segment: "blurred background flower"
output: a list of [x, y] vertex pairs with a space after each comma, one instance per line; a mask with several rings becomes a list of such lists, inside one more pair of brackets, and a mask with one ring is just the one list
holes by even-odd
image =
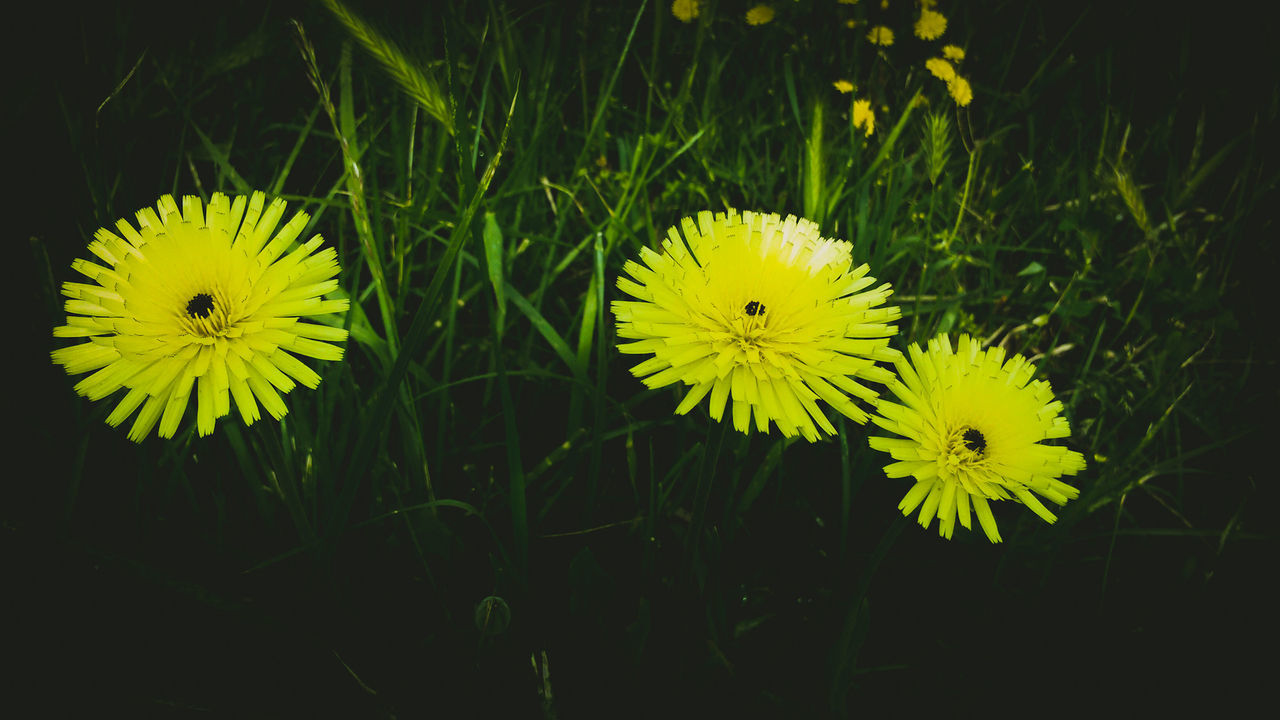
[[772, 6], [765, 4], [761, 4], [753, 7], [746, 12], [745, 19], [748, 25], [762, 25], [771, 22], [775, 16], [775, 11]]

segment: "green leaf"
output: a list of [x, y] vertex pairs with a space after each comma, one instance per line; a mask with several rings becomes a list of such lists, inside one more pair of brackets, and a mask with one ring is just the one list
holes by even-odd
[[253, 189], [236, 170], [231, 164], [228, 156], [208, 138], [192, 120], [191, 126], [200, 140], [203, 146], [218, 167], [228, 178], [239, 193], [249, 195]]
[[409, 330], [395, 358], [395, 363], [370, 403], [372, 409], [365, 419], [347, 468], [347, 478], [337, 510], [340, 516], [328, 525], [334, 542], [344, 528], [361, 479], [367, 475], [372, 462], [375, 442], [382, 436], [409, 365], [419, 353], [426, 340], [446, 279], [451, 273], [455, 261], [471, 231], [471, 224], [488, 190], [505, 150], [518, 93], [518, 87], [513, 96], [497, 149], [481, 177], [463, 213], [453, 228], [444, 254], [436, 264], [432, 278], [415, 313]]
[[506, 299], [503, 275], [504, 251], [504, 241], [502, 232], [496, 221], [495, 214], [487, 211], [484, 216], [484, 223], [482, 233], [482, 238], [489, 280], [494, 290], [498, 310], [497, 315], [497, 328], [504, 328]]
[[528, 318], [538, 332], [546, 340], [553, 350], [566, 364], [573, 374], [576, 380], [586, 384], [586, 374], [573, 352], [561, 335], [557, 332], [537, 309], [518, 291], [508, 284], [505, 289], [507, 295], [515, 307]]
[[1045, 271], [1045, 267], [1036, 261], [1033, 261], [1016, 274], [1018, 277], [1022, 277], [1042, 273]]

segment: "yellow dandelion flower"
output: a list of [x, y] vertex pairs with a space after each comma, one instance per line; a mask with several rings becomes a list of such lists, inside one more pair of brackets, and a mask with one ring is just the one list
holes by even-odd
[[845, 4], [852, 5], [857, 4], [860, 0], [838, 0], [838, 4]]
[[928, 9], [923, 9], [914, 27], [915, 36], [924, 40], [933, 40], [943, 35], [947, 26], [947, 20], [941, 13]]
[[947, 84], [948, 90], [952, 98], [959, 106], [964, 107], [969, 105], [973, 98], [972, 89], [967, 79], [959, 75], [955, 75]]
[[745, 16], [746, 22], [750, 25], [760, 25], [769, 23], [775, 18], [775, 10], [770, 5], [761, 4], [755, 6], [748, 10]]
[[955, 45], [945, 45], [941, 51], [944, 57], [944, 58], [957, 62], [962, 61], [965, 57], [965, 51], [961, 48]]
[[159, 423], [159, 436], [173, 437], [193, 393], [196, 397], [197, 428], [201, 437], [213, 432], [216, 419], [229, 414], [232, 398], [247, 425], [260, 417], [258, 402], [277, 420], [288, 412], [279, 393], [287, 393], [298, 383], [314, 389], [321, 377], [293, 355], [339, 361], [344, 350], [329, 343], [347, 340], [345, 329], [303, 321], [301, 317], [347, 311], [349, 300], [320, 299], [338, 288], [339, 266], [334, 248], [322, 248], [319, 234], [288, 252], [310, 217], [301, 211], [276, 232], [286, 203], [277, 199], [264, 208], [265, 196], [258, 191], [250, 197], [214, 194], [206, 209], [196, 196], [183, 197], [181, 206], [169, 195], [137, 213], [137, 229], [121, 218], [112, 230], [100, 228], [87, 248], [105, 264], [78, 259], [71, 266], [94, 283], [65, 282], [67, 324], [54, 329], [54, 337], [85, 338], [89, 341], [52, 351], [52, 359], [73, 375], [95, 371], [75, 386], [77, 392], [96, 402], [122, 389], [128, 390], [106, 421], [116, 427], [141, 406], [128, 437], [138, 443]]
[[898, 357], [887, 343], [901, 314], [897, 306], [883, 306], [892, 291], [888, 283], [875, 286], [866, 263], [853, 268], [850, 242], [821, 238], [816, 224], [803, 218], [730, 210], [726, 213], [703, 212], [670, 229], [660, 252], [642, 247], [640, 262], [627, 261], [617, 288], [639, 300], [612, 302], [619, 338], [631, 341], [617, 346], [621, 353], [653, 355], [631, 369], [651, 389], [679, 382], [690, 388], [674, 412], [684, 415], [710, 394], [710, 417], [720, 422], [731, 398], [734, 427], [748, 433], [753, 415], [756, 430], [767, 433], [772, 421], [786, 437], [800, 435], [811, 441], [837, 432], [816, 401], [820, 400], [856, 422], [865, 422], [868, 416], [849, 396], [869, 401], [878, 395], [859, 381], [887, 382], [894, 376], [876, 363]]
[[701, 10], [701, 2], [698, 0], [674, 0], [671, 6], [672, 15], [682, 22], [688, 23], [699, 17]]
[[850, 19], [845, 22], [847, 28], [851, 29], [856, 28], [859, 24], [857, 20], [853, 19]]
[[869, 137], [874, 133], [875, 119], [874, 113], [870, 106], [870, 101], [866, 99], [854, 100], [853, 107], [853, 123], [855, 128], [863, 128], [866, 136]]
[[956, 77], [956, 73], [952, 65], [948, 62], [940, 58], [931, 58], [925, 61], [925, 65], [931, 74], [943, 81], [949, 82]]
[[833, 82], [833, 87], [843, 94], [846, 94], [852, 92], [854, 88], [853, 84], [849, 81], [845, 79], [841, 79]]
[[874, 44], [886, 47], [891, 46], [894, 41], [894, 35], [891, 29], [884, 26], [875, 26], [868, 32], [867, 39]]
[[887, 453], [896, 461], [884, 468], [890, 478], [913, 477], [916, 481], [898, 506], [905, 516], [920, 506], [919, 523], [926, 528], [936, 515], [941, 536], [951, 539], [957, 517], [963, 527], [971, 529], [971, 506], [991, 543], [1001, 539], [988, 501], [1011, 500], [1022, 503], [1050, 524], [1057, 519], [1035, 495], [1062, 505], [1080, 492], [1057, 478], [1076, 474], [1086, 466], [1082, 454], [1063, 447], [1039, 444], [1041, 440], [1069, 437], [1069, 422], [1059, 415], [1064, 405], [1055, 400], [1048, 381], [1032, 381], [1036, 368], [1020, 354], [1006, 360], [1003, 348], [982, 349], [968, 335], [961, 335], [955, 352], [946, 334], [929, 341], [927, 353], [915, 344], [896, 362], [899, 378], [888, 386], [900, 402], [879, 398], [871, 421], [901, 438], [870, 437], [871, 448]]

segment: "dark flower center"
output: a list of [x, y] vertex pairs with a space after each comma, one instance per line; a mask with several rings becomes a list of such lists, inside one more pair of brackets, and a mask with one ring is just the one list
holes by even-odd
[[189, 301], [186, 307], [186, 311], [188, 315], [194, 318], [207, 318], [212, 313], [213, 307], [213, 300], [212, 296], [206, 293], [198, 293]]
[[968, 449], [982, 455], [986, 448], [986, 440], [982, 433], [976, 429], [972, 428], [967, 428], [963, 435], [963, 442]]
[[764, 314], [766, 307], [759, 302], [754, 300], [747, 303], [745, 307], [745, 312], [750, 316], [755, 316]]

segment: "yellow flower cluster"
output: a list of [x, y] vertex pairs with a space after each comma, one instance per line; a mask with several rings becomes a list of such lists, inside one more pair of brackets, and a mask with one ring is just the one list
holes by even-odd
[[[959, 75], [951, 64], [942, 58], [929, 58], [925, 64], [929, 72], [939, 79], [945, 82], [949, 93], [958, 106], [964, 107], [972, 103], [973, 95], [971, 85], [967, 79]], [[959, 55], [963, 56], [962, 50]]]
[[[801, 436], [812, 442], [838, 433], [820, 403], [856, 422], [870, 421], [889, 434], [869, 437], [870, 448], [888, 454], [887, 477], [914, 479], [897, 508], [927, 528], [937, 518], [939, 535], [950, 540], [957, 525], [972, 530], [976, 524], [993, 544], [1002, 541], [991, 506], [999, 501], [1022, 505], [1050, 524], [1058, 519], [1041, 500], [1063, 505], [1081, 493], [1062, 479], [1086, 469], [1083, 454], [1052, 442], [1070, 436], [1070, 426], [1047, 381], [1034, 379], [1037, 368], [1026, 358], [961, 335], [955, 345], [946, 333], [902, 353], [887, 347], [901, 311], [885, 304], [892, 289], [886, 284], [875, 287], [866, 265], [852, 267], [850, 242], [821, 238], [815, 223], [799, 218], [730, 210], [726, 213], [703, 212], [671, 229], [659, 250], [642, 247], [639, 261], [627, 261], [617, 288], [636, 299], [612, 302], [621, 353], [648, 356], [631, 370], [650, 388], [682, 384], [687, 391], [674, 412], [685, 415], [709, 397], [708, 415], [718, 423], [729, 413], [736, 431], [768, 433], [774, 425], [787, 437]], [[868, 381], [886, 386], [884, 396], [862, 384]], [[852, 398], [871, 404], [875, 413], [867, 415]], [[877, 364], [893, 363], [896, 374]], [[869, 102], [855, 102], [869, 113]]]
[[[955, 64], [965, 59], [965, 50], [956, 44], [947, 44], [939, 49], [940, 57], [931, 57], [925, 61], [925, 67], [932, 75], [945, 83], [949, 95], [958, 106], [967, 107], [973, 101], [973, 89], [968, 79], [960, 75]], [[936, 40], [945, 34], [948, 26], [948, 19], [936, 9], [936, 0], [920, 0], [921, 11], [913, 27], [915, 37], [928, 41]], [[855, 100], [852, 109], [854, 127], [864, 130], [868, 136], [873, 133], [875, 119], [870, 100]], [[892, 47], [895, 41], [895, 32], [885, 25], [872, 25], [865, 36], [870, 43], [881, 48]], [[849, 80], [842, 78], [833, 82], [833, 86], [841, 93], [853, 93], [854, 85]], [[850, 18], [845, 21], [846, 27], [853, 28], [861, 26], [865, 21]], [[855, 4], [858, 0], [840, 0], [840, 4]]]
[[[962, 61], [965, 57], [965, 51], [959, 46], [948, 44], [941, 48], [942, 57], [933, 57], [925, 60], [925, 67], [932, 75], [945, 83], [949, 94], [955, 103], [961, 107], [967, 107], [973, 100], [972, 88], [967, 78], [960, 75], [953, 64]], [[947, 19], [933, 9], [934, 3], [922, 3], [923, 8], [920, 17], [915, 25], [915, 36], [925, 40], [932, 40], [938, 38], [946, 31]]]
[[[701, 0], [673, 0], [671, 7], [671, 13], [675, 18], [684, 23], [690, 23], [702, 15], [703, 4]], [[774, 20], [776, 13], [775, 9], [767, 4], [756, 4], [745, 13], [745, 20], [748, 25], [756, 26], [766, 24]]]

